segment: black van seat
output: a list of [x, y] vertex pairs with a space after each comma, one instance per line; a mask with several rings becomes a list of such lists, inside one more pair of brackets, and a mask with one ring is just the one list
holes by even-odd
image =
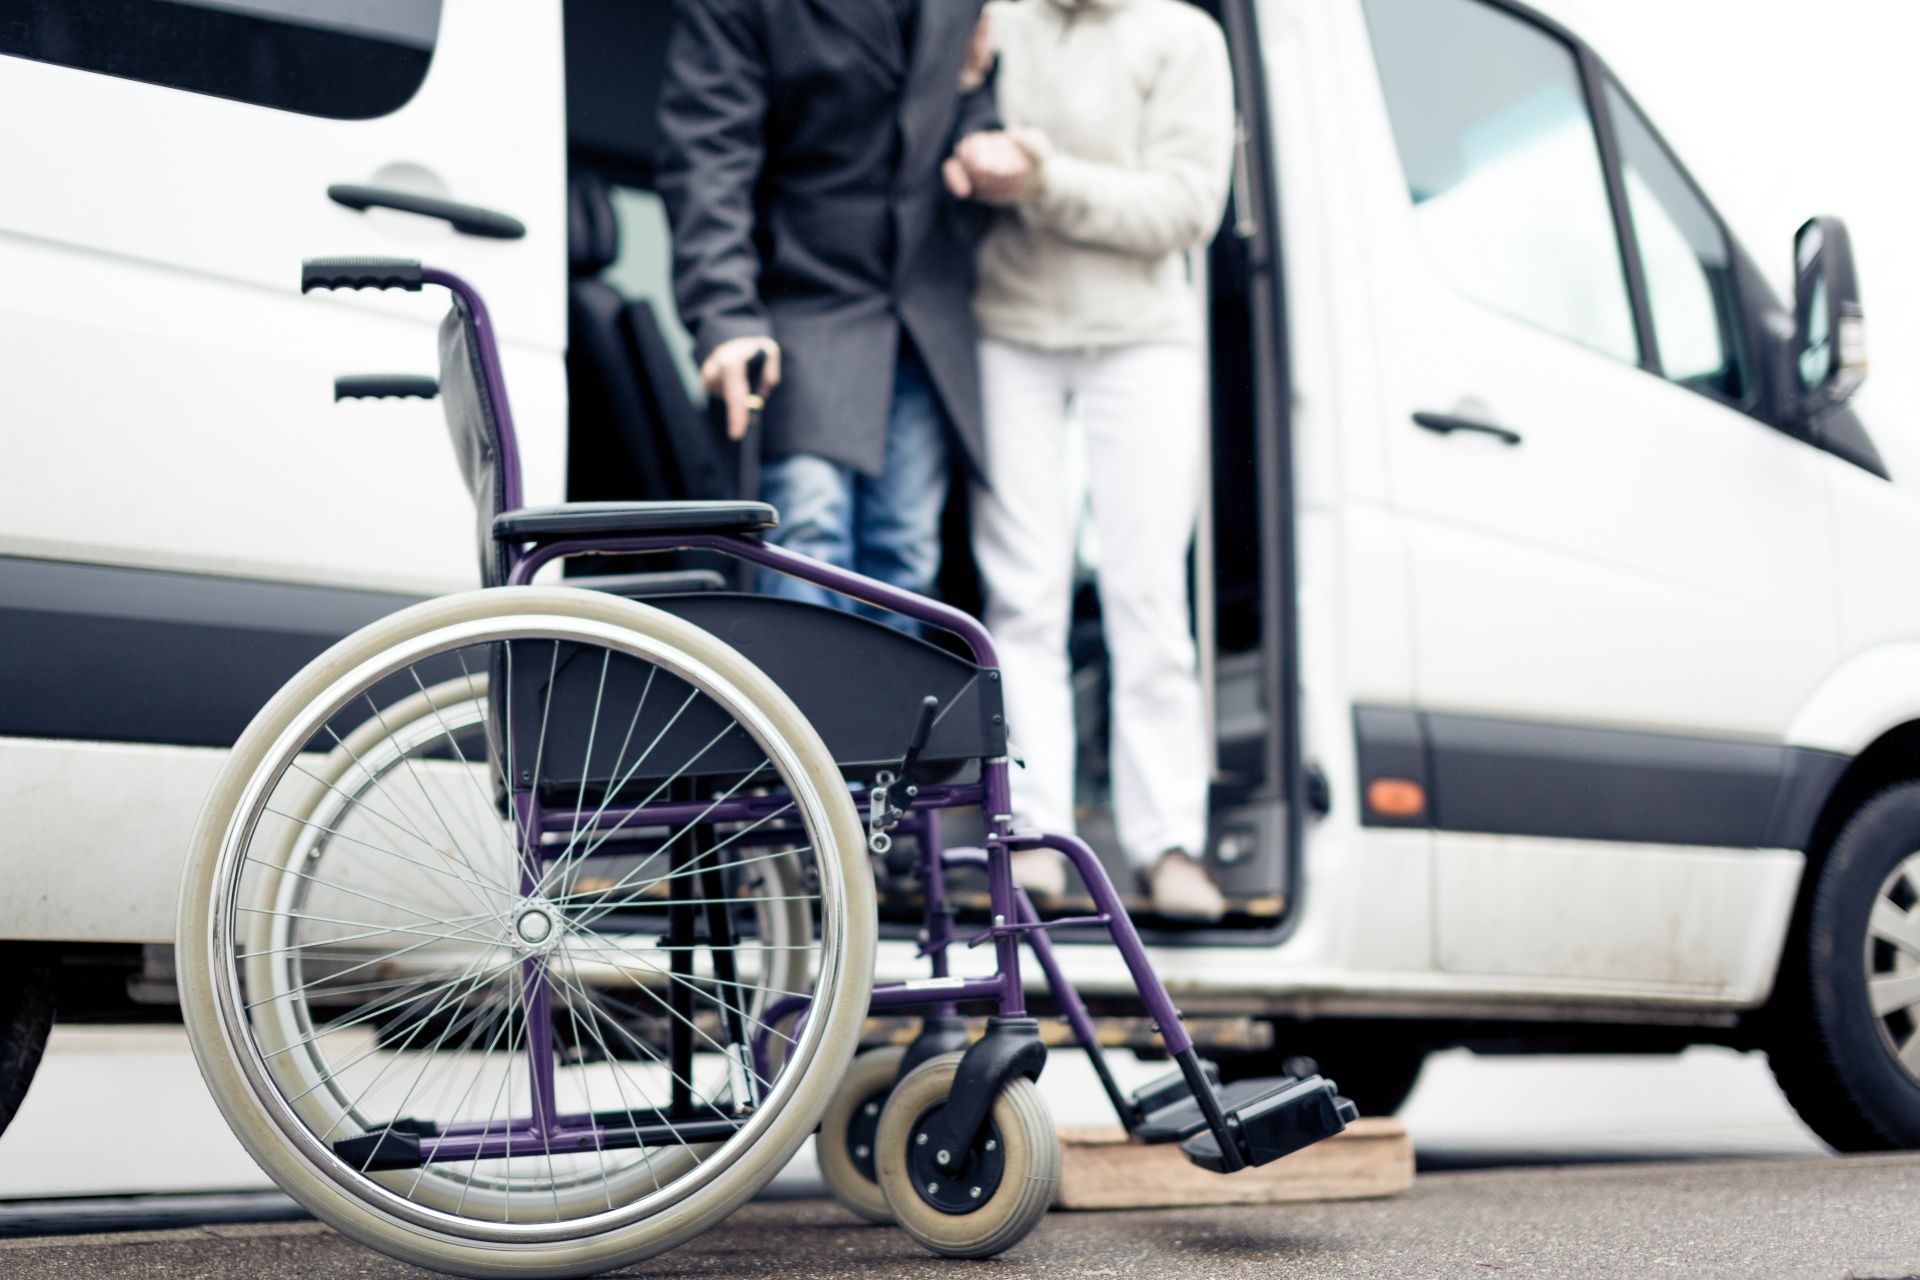
[[571, 500], [658, 499], [725, 496], [682, 492], [665, 470], [654, 401], [622, 334], [622, 316], [628, 302], [612, 286], [596, 277], [618, 257], [618, 226], [604, 183], [589, 175], [579, 175], [571, 183], [569, 243], [571, 277], [568, 299], [569, 456], [567, 497]]
[[568, 495], [571, 500], [720, 499], [738, 497], [738, 486], [724, 440], [693, 401], [654, 310], [645, 299], [628, 299], [599, 276], [619, 257], [619, 227], [606, 182], [592, 172], [578, 172], [570, 180], [569, 239], [570, 260], [568, 366], [570, 404]]
[[495, 539], [512, 542], [533, 542], [588, 537], [620, 537], [672, 532], [747, 533], [776, 527], [778, 520], [776, 510], [766, 503], [739, 501], [664, 501], [656, 502], [590, 502], [516, 509], [501, 513], [492, 521]]

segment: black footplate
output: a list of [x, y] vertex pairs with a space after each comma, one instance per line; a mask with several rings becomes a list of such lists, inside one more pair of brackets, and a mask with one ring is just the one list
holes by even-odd
[[[1148, 1113], [1134, 1131], [1134, 1137], [1145, 1143], [1156, 1144], [1183, 1141], [1207, 1129], [1207, 1123], [1199, 1103], [1187, 1089], [1182, 1081], [1183, 1091], [1179, 1099]], [[1225, 1085], [1215, 1084], [1215, 1093], [1224, 1112], [1232, 1114], [1238, 1107], [1252, 1103], [1281, 1087], [1293, 1083], [1291, 1079], [1262, 1078], [1241, 1080]]]
[[[1239, 1140], [1245, 1165], [1264, 1165], [1340, 1132], [1359, 1115], [1355, 1104], [1339, 1095], [1334, 1083], [1316, 1075], [1305, 1078], [1241, 1082], [1229, 1087], [1237, 1094], [1248, 1085], [1266, 1086], [1253, 1097], [1223, 1096], [1223, 1108]], [[1231, 1171], [1214, 1134], [1209, 1131], [1199, 1133], [1182, 1144], [1182, 1151], [1198, 1166], [1219, 1173]]]
[[[1134, 1091], [1130, 1098], [1133, 1120], [1131, 1126], [1137, 1134], [1140, 1125], [1151, 1120], [1159, 1113], [1182, 1104], [1193, 1105], [1192, 1089], [1184, 1074], [1177, 1070], [1163, 1075]], [[1221, 1077], [1218, 1064], [1200, 1058], [1199, 1063], [1202, 1073], [1210, 1085], [1218, 1089]], [[1170, 1137], [1153, 1140], [1158, 1141], [1174, 1140]]]

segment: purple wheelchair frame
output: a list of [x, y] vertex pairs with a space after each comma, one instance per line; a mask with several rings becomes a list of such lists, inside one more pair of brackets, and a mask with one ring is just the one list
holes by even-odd
[[[952, 1134], [964, 1147], [983, 1123], [994, 1090], [1011, 1074], [1037, 1075], [1045, 1052], [1027, 1015], [1020, 947], [1031, 949], [1055, 1005], [1090, 1058], [1123, 1124], [1133, 1131], [1151, 1108], [1191, 1097], [1219, 1145], [1221, 1172], [1246, 1166], [1237, 1120], [1228, 1113], [1110, 878], [1092, 848], [1072, 834], [1015, 830], [1012, 819], [1008, 759], [984, 759], [977, 782], [920, 786], [905, 799], [900, 825], [916, 834], [925, 905], [918, 955], [930, 963], [931, 979], [874, 984], [869, 1004], [872, 1012], [921, 1014], [932, 1053], [966, 1046], [957, 1022], [958, 1005], [986, 1003], [996, 1011], [988, 1030], [1013, 1025], [1019, 1043], [983, 1069], [991, 1074], [984, 1097], [962, 1099], [958, 1080], [949, 1112]], [[958, 636], [982, 671], [999, 669], [994, 643], [982, 623], [953, 607], [741, 534], [694, 531], [504, 543], [508, 587], [528, 585], [543, 566], [569, 557], [699, 551], [719, 553], [806, 581]], [[1165, 1048], [1179, 1066], [1179, 1077], [1149, 1088], [1152, 1098], [1123, 1096], [1104, 1062], [1088, 1009], [1062, 971], [1046, 930], [1057, 925], [1102, 926], [1117, 948]], [[531, 1116], [507, 1129], [455, 1123], [419, 1140], [419, 1161], [505, 1157], [517, 1151], [585, 1152], [628, 1137], [593, 1115], [562, 1114], [557, 1104], [549, 1038], [533, 1031], [551, 1024], [551, 996], [533, 959], [523, 969], [531, 1075]], [[465, 306], [478, 378], [491, 405], [502, 509], [519, 510], [523, 496], [518, 448], [491, 320], [481, 295], [453, 273], [412, 263], [311, 263], [309, 267], [364, 268], [369, 276], [306, 287], [445, 287]], [[1012, 876], [1010, 854], [1025, 849], [1051, 849], [1071, 861], [1093, 900], [1096, 914], [1044, 922]], [[608, 812], [636, 825], [749, 823], [770, 817], [783, 803], [776, 795], [734, 798], [715, 804], [682, 798]], [[946, 874], [964, 868], [985, 870], [992, 923], [972, 937], [959, 938], [947, 905]], [[938, 810], [978, 806], [987, 818], [983, 847], [943, 849], [939, 841]], [[751, 1048], [757, 1074], [768, 1077], [768, 1030], [788, 1017], [805, 1018], [810, 996], [787, 996], [766, 1009]], [[567, 833], [571, 814], [541, 811], [536, 794], [515, 782], [512, 801], [526, 831]], [[962, 941], [970, 948], [992, 943], [996, 968], [989, 977], [952, 977], [950, 950]], [[733, 1129], [725, 1120], [666, 1121], [678, 1136], [717, 1141]], [[523, 893], [537, 885], [543, 856], [537, 839], [522, 858]]]

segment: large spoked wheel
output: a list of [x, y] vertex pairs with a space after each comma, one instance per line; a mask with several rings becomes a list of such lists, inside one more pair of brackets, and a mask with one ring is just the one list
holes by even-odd
[[994, 1100], [987, 1125], [967, 1152], [950, 1152], [943, 1162], [928, 1129], [943, 1111], [963, 1054], [956, 1052], [928, 1059], [899, 1082], [882, 1112], [877, 1141], [879, 1183], [896, 1222], [932, 1253], [950, 1257], [983, 1258], [997, 1255], [1020, 1241], [1037, 1226], [1054, 1200], [1061, 1157], [1055, 1126], [1034, 1082], [1020, 1076], [1007, 1083]]
[[886, 1046], [859, 1053], [822, 1118], [815, 1148], [823, 1181], [832, 1197], [859, 1217], [879, 1225], [893, 1222], [893, 1216], [878, 1182], [876, 1170], [876, 1144], [881, 1115], [894, 1086], [907, 1051], [905, 1046]]
[[[709, 634], [643, 605], [587, 591], [515, 587], [431, 601], [364, 629], [315, 660], [256, 719], [230, 756], [196, 832], [182, 902], [178, 950], [185, 1017], [204, 1076], [237, 1135], [279, 1184], [318, 1216], [368, 1244], [427, 1267], [475, 1275], [579, 1275], [623, 1265], [672, 1247], [714, 1224], [771, 1178], [812, 1131], [852, 1057], [872, 976], [872, 894], [858, 821], [833, 760], [788, 699], [753, 666]], [[811, 999], [804, 1021], [773, 1010]]]
[[1819, 866], [1805, 915], [1790, 937], [1772, 1013], [1774, 1025], [1768, 1056], [1775, 1076], [1803, 1121], [1831, 1145], [1844, 1152], [1920, 1148], [1920, 782], [1893, 786], [1868, 799], [1848, 821]]

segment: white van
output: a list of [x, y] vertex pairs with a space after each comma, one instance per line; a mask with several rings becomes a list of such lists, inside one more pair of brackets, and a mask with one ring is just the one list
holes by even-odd
[[[1844, 227], [1819, 219], [1796, 245], [1799, 307], [1781, 301], [1562, 7], [1495, 0], [1204, 0], [1230, 36], [1243, 129], [1232, 207], [1201, 268], [1211, 325], [1213, 486], [1194, 561], [1216, 742], [1213, 861], [1235, 908], [1217, 929], [1151, 928], [1158, 965], [1191, 1014], [1255, 1020], [1226, 1066], [1253, 1071], [1280, 1049], [1312, 1053], [1367, 1110], [1392, 1110], [1433, 1048], [1668, 1050], [1703, 1041], [1767, 1050], [1790, 1097], [1817, 1132], [1842, 1149], [1920, 1145], [1920, 611], [1900, 571], [1920, 518], [1844, 400], [1861, 373], [1858, 309]], [[0, 532], [0, 932], [17, 979], [0, 996], [1, 1123], [23, 1090], [55, 996], [65, 1017], [172, 1016], [169, 943], [182, 850], [219, 753], [280, 680], [330, 640], [415, 596], [472, 582], [471, 518], [432, 405], [328, 402], [335, 373], [430, 371], [434, 314], [346, 298], [300, 300], [295, 265], [312, 254], [422, 257], [472, 277], [499, 317], [533, 498], [708, 495], [728, 477], [692, 395], [665, 279], [665, 223], [648, 188], [666, 0], [156, 3], [139, 33], [111, 20], [127, 3], [37, 0], [24, 27], [0, 25], [0, 117], [35, 125], [0, 132]], [[1096, 600], [1078, 637], [1087, 833], [1106, 825]], [[1086, 947], [1067, 962], [1094, 998], [1132, 989], [1108, 951]], [[968, 599], [968, 565], [953, 554], [948, 594]], [[883, 948], [882, 967], [907, 968], [906, 939]]]

